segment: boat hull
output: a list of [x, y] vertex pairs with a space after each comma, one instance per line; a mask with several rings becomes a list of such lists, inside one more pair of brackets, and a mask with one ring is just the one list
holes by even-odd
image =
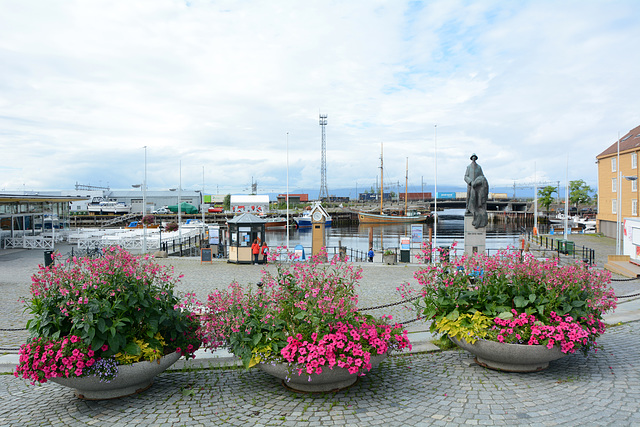
[[265, 224], [265, 228], [285, 228], [287, 225], [287, 221], [285, 220], [268, 220]]
[[[295, 223], [296, 221], [296, 226], [299, 228], [311, 228], [312, 226], [312, 221], [310, 217], [303, 217], [299, 218], [294, 218]], [[332, 223], [332, 219], [330, 218], [325, 221], [325, 227], [330, 227]]]
[[426, 222], [429, 217], [428, 215], [408, 216], [393, 216], [376, 214], [359, 212], [358, 214], [359, 224], [388, 224], [411, 223], [415, 223]]

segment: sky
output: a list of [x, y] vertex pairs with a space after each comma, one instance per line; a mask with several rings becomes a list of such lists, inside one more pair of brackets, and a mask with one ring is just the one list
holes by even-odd
[[580, 179], [597, 188], [596, 156], [640, 122], [640, 48], [640, 1], [522, 1], [383, 1], [375, 0], [325, 1], [31, 0], [0, 0], [0, 191], [11, 192], [71, 189], [78, 184], [128, 189], [146, 179], [149, 191], [178, 187], [213, 194], [247, 194], [255, 180], [259, 193], [288, 191], [294, 193], [307, 190], [313, 198], [320, 191], [322, 143], [318, 114], [326, 114], [326, 181], [329, 194], [352, 195], [375, 186], [379, 179], [381, 150], [383, 145], [384, 182], [403, 192], [406, 175], [412, 191], [465, 187], [463, 176], [471, 154], [476, 153], [491, 189], [561, 182]]

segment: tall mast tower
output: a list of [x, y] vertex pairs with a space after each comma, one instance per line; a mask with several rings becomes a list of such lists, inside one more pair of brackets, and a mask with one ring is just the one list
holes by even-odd
[[318, 199], [321, 200], [324, 198], [328, 199], [328, 192], [326, 180], [326, 138], [325, 127], [327, 124], [327, 114], [319, 114], [319, 124], [322, 129], [322, 137], [321, 160], [321, 184]]

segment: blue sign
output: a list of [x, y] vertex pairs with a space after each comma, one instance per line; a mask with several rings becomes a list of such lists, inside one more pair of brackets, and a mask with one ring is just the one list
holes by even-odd
[[304, 247], [301, 245], [299, 244], [295, 246], [294, 251], [294, 252], [296, 259], [302, 260], [306, 260], [305, 255]]
[[437, 193], [437, 198], [440, 199], [455, 199], [456, 197], [456, 193], [454, 192], [441, 192]]
[[412, 224], [411, 226], [411, 230], [412, 242], [415, 243], [422, 243], [423, 237], [423, 226], [420, 224]]

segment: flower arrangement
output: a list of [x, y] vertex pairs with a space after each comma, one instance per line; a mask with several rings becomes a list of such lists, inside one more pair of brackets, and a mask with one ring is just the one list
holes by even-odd
[[148, 214], [149, 215], [144, 215], [141, 220], [141, 222], [145, 225], [152, 225], [155, 223], [155, 219], [154, 215]]
[[404, 298], [411, 298], [416, 309], [429, 320], [433, 320], [430, 329], [470, 343], [483, 339], [514, 344], [560, 346], [563, 353], [573, 353], [579, 349], [585, 352], [596, 347], [596, 338], [606, 330], [601, 315], [616, 307], [616, 300], [613, 289], [609, 287], [610, 272], [589, 267], [581, 263], [560, 265], [556, 259], [538, 260], [533, 255], [514, 251], [502, 251], [494, 255], [476, 254], [427, 266], [414, 274], [421, 287], [417, 290], [405, 284], [398, 289]]
[[117, 365], [129, 364], [144, 360], [152, 361], [177, 351], [189, 359], [201, 343], [197, 333], [199, 322], [192, 313], [179, 307], [180, 300], [173, 292], [176, 282], [171, 270], [155, 263], [147, 257], [135, 256], [120, 248], [114, 247], [105, 250], [102, 258], [73, 258], [64, 263], [54, 263], [47, 267], [43, 267], [32, 277], [31, 298], [26, 304], [26, 310], [34, 316], [26, 323], [32, 339], [21, 347], [19, 364], [14, 374], [35, 382], [45, 382], [52, 377], [80, 377], [93, 374], [107, 381], [117, 376]]
[[[202, 323], [203, 340], [206, 347], [214, 349], [224, 345], [243, 361], [244, 366], [248, 368], [258, 363], [283, 363], [288, 365], [290, 373], [319, 374], [326, 370], [336, 367], [348, 369], [349, 373], [363, 375], [371, 369], [371, 356], [385, 354], [393, 349], [411, 348], [406, 331], [400, 324], [391, 324], [391, 317], [375, 318], [358, 311], [355, 285], [361, 277], [361, 269], [355, 269], [352, 265], [335, 258], [330, 264], [324, 265], [319, 262], [327, 253], [321, 253], [305, 263], [296, 262], [291, 265], [276, 263], [277, 275], [263, 271], [263, 281], [257, 289], [243, 287], [237, 283], [232, 283], [228, 290], [212, 292], [203, 306]], [[277, 250], [270, 254], [271, 262], [277, 258]]]
[[171, 222], [165, 226], [165, 231], [168, 232], [178, 231], [179, 227], [177, 223], [173, 222]]

